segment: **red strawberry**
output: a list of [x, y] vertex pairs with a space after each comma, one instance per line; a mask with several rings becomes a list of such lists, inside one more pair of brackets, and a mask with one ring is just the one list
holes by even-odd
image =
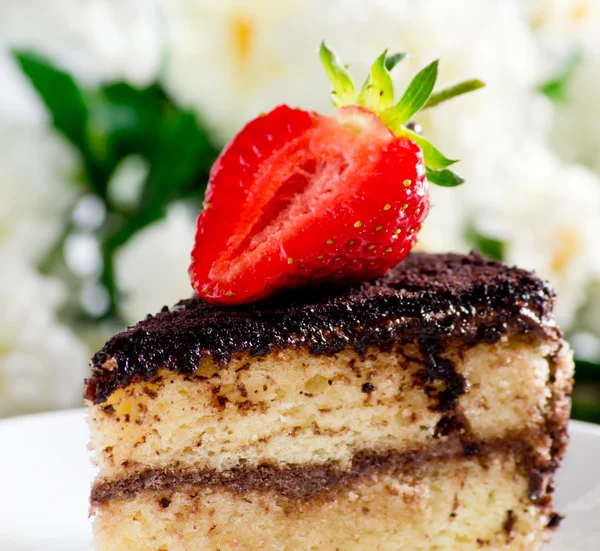
[[[398, 104], [392, 108], [393, 90], [384, 54], [375, 62], [370, 76], [357, 99], [352, 82], [339, 61], [323, 44], [320, 55], [334, 87], [332, 100], [339, 108], [334, 116], [328, 117], [282, 105], [247, 124], [222, 153], [212, 169], [203, 211], [199, 217], [190, 275], [197, 294], [207, 301], [221, 304], [248, 303], [264, 298], [283, 288], [332, 282], [352, 282], [370, 279], [382, 274], [403, 259], [414, 245], [429, 208], [427, 178], [443, 185], [456, 185], [462, 181], [445, 168], [452, 163], [425, 140], [404, 126], [418, 109], [436, 100], [436, 94], [430, 98], [437, 72], [437, 61], [417, 75]], [[448, 89], [439, 93], [449, 97], [457, 94]], [[386, 61], [398, 61], [397, 55]]]

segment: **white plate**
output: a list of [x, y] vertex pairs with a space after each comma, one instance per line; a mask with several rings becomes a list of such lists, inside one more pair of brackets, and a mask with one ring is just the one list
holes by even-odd
[[[86, 551], [91, 549], [91, 533], [88, 515], [88, 491], [94, 474], [86, 447], [88, 437], [83, 410], [76, 410], [57, 413], [37, 415], [0, 421], [0, 551]], [[567, 458], [557, 480], [557, 510], [568, 515], [551, 544], [543, 551], [596, 551], [600, 549], [600, 426], [571, 421], [571, 441]]]

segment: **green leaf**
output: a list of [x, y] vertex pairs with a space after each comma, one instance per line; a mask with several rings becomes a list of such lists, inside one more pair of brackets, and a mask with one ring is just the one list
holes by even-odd
[[562, 68], [562, 70], [550, 80], [544, 84], [539, 88], [540, 92], [556, 103], [565, 103], [568, 99], [568, 87], [581, 60], [581, 55], [577, 53], [570, 56]]
[[[120, 237], [114, 239], [114, 245], [118, 246], [139, 229], [163, 216], [169, 203], [184, 198], [193, 198], [200, 204], [210, 168], [219, 151], [211, 144], [207, 133], [193, 113], [183, 110], [173, 103], [157, 85], [142, 89], [137, 89], [123, 83], [102, 88], [98, 102], [94, 108], [98, 121], [93, 130], [97, 141], [105, 144], [103, 161], [114, 168], [130, 155], [138, 155], [146, 160], [149, 170], [138, 204], [129, 212], [122, 213], [127, 217], [126, 227], [119, 231]], [[110, 205], [116, 210], [116, 205]]]
[[330, 49], [323, 40], [320, 47], [320, 58], [323, 66], [333, 88], [331, 98], [334, 106], [339, 107], [346, 105], [354, 104], [356, 100], [356, 92], [354, 84], [346, 69], [342, 64], [336, 53]]
[[407, 57], [408, 53], [396, 53], [387, 56], [385, 62], [386, 69], [390, 72], [404, 59]]
[[428, 181], [436, 185], [443, 187], [455, 187], [460, 185], [464, 183], [464, 179], [458, 175], [451, 171], [447, 169], [438, 170], [427, 168], [426, 171]]
[[387, 49], [376, 59], [371, 68], [370, 74], [363, 86], [358, 98], [358, 104], [366, 107], [377, 113], [388, 108], [392, 105], [394, 97], [394, 86], [389, 72], [386, 66], [386, 61]]
[[572, 401], [572, 418], [591, 422], [600, 423], [600, 364], [594, 363], [579, 359], [575, 359], [575, 378], [576, 383], [573, 390]]
[[[114, 257], [118, 249], [140, 230], [163, 217], [170, 203], [183, 200], [199, 206], [203, 198], [209, 171], [218, 153], [203, 126], [192, 113], [177, 106], [156, 83], [140, 89], [122, 82], [87, 89], [79, 86], [71, 76], [32, 54], [16, 53], [15, 57], [45, 103], [57, 128], [79, 149], [84, 169], [80, 181], [105, 203], [107, 214], [104, 224], [97, 230], [104, 261], [101, 281], [109, 295], [109, 311], [102, 315], [103, 319], [119, 319], [119, 290], [114, 271]], [[108, 195], [109, 182], [117, 186], [119, 181], [111, 180], [116, 168], [131, 155], [142, 157], [149, 168], [139, 194], [128, 203], [116, 203]], [[53, 250], [60, 252], [67, 235], [66, 231]], [[59, 262], [62, 255], [58, 254], [52, 262]]]
[[[119, 157], [129, 152], [141, 154], [148, 161], [149, 171], [138, 202], [132, 209], [119, 212], [118, 223], [114, 222], [102, 245], [102, 249], [105, 262], [102, 281], [109, 291], [111, 300], [111, 314], [118, 314], [118, 288], [115, 280], [113, 259], [116, 251], [138, 232], [164, 216], [170, 203], [183, 199], [190, 200], [198, 209], [203, 198], [209, 171], [219, 151], [210, 142], [207, 132], [192, 113], [181, 109], [170, 101], [158, 87], [152, 91], [155, 99], [144, 106], [144, 102], [151, 99], [142, 91], [127, 91], [123, 88], [108, 94], [113, 100], [121, 99], [116, 105], [127, 104], [126, 97], [133, 101], [132, 109], [138, 101], [137, 112], [141, 117], [134, 126], [115, 124], [107, 141]], [[154, 110], [154, 119], [143, 121], [151, 114], [145, 110], [152, 105], [154, 100], [160, 100], [160, 107]], [[124, 122], [131, 119], [117, 117], [114, 122]], [[117, 212], [115, 205], [110, 205], [109, 213]], [[151, 133], [143, 136], [144, 129]]]
[[[576, 377], [577, 381], [586, 381], [595, 382], [600, 384], [600, 362], [593, 362], [588, 360], [584, 360], [580, 358], [575, 358], [576, 368]], [[598, 405], [600, 406], [600, 402]]]
[[459, 161], [447, 158], [438, 150], [424, 137], [402, 126], [398, 129], [392, 129], [397, 135], [401, 135], [407, 137], [419, 145], [422, 149], [426, 166], [431, 169], [441, 170]]
[[[142, 88], [137, 88], [125, 83], [117, 83], [104, 86], [89, 95], [89, 118], [86, 135], [90, 156], [96, 166], [100, 167], [108, 182], [117, 166], [130, 155], [141, 155], [149, 164], [151, 175], [155, 165], [163, 163], [166, 157], [172, 165], [171, 170], [174, 175], [191, 164], [198, 170], [208, 172], [211, 163], [216, 157], [216, 152], [202, 126], [198, 124], [193, 114], [182, 110], [172, 102], [157, 84]], [[179, 189], [178, 178], [165, 178], [161, 187], [165, 190]]]
[[138, 89], [124, 83], [117, 83], [103, 86], [89, 94], [88, 106], [89, 118], [86, 134], [90, 150], [97, 162], [110, 171], [125, 157], [131, 154], [141, 154], [149, 158], [154, 152], [156, 136], [160, 134], [162, 122], [168, 102], [162, 91], [156, 86]]
[[206, 176], [199, 178], [200, 175], [207, 175], [209, 170], [217, 155], [217, 151], [213, 148], [209, 141], [208, 136], [198, 124], [195, 117], [192, 113], [174, 108], [170, 114], [157, 141], [156, 146], [155, 158], [151, 163], [147, 184], [144, 190], [142, 208], [151, 211], [156, 210], [161, 211], [161, 205], [167, 204], [176, 199], [187, 196], [196, 196], [201, 200], [200, 193], [204, 191]]
[[89, 188], [104, 198], [105, 186], [108, 175], [102, 166], [97, 163], [95, 157], [88, 149], [87, 128], [89, 119], [88, 102], [90, 94], [87, 90], [82, 89], [69, 74], [53, 66], [51, 62], [31, 52], [15, 51], [13, 55], [21, 69], [38, 93], [49, 113], [56, 129], [60, 132], [79, 150], [83, 163], [84, 177], [76, 181], [82, 185]]
[[484, 255], [495, 260], [503, 260], [505, 253], [505, 243], [501, 240], [493, 236], [487, 235], [482, 233], [471, 223], [467, 228], [465, 238], [471, 242], [476, 249]]
[[476, 79], [469, 80], [466, 80], [444, 88], [432, 94], [422, 109], [430, 108], [461, 95], [471, 92], [484, 87], [486, 85], [483, 81]]
[[491, 258], [498, 260], [502, 260], [504, 255], [505, 246], [504, 242], [494, 238], [486, 236], [479, 235], [475, 242], [476, 248], [484, 255]]
[[384, 113], [384, 121], [388, 126], [392, 125], [396, 127], [404, 124], [425, 105], [433, 90], [437, 77], [439, 60], [436, 60], [422, 70], [414, 77], [398, 104]]
[[37, 91], [48, 110], [52, 118], [55, 127], [72, 143], [79, 148], [83, 147], [87, 113], [82, 92], [70, 75], [52, 66], [50, 62], [39, 56], [30, 52], [16, 51], [12, 54], [23, 72]]

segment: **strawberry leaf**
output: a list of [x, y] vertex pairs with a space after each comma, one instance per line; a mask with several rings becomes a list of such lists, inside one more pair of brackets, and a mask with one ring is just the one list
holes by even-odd
[[332, 103], [337, 107], [354, 104], [356, 101], [356, 92], [354, 84], [346, 69], [342, 64], [337, 54], [330, 49], [323, 40], [320, 47], [320, 59], [323, 66], [333, 88], [331, 95]]
[[370, 74], [365, 82], [358, 98], [358, 104], [366, 107], [377, 113], [388, 108], [392, 105], [394, 97], [394, 88], [390, 73], [386, 67], [386, 61], [387, 49], [376, 59], [372, 66]]
[[438, 91], [433, 93], [423, 107], [425, 109], [436, 106], [443, 102], [447, 101], [456, 97], [479, 89], [484, 87], [485, 83], [478, 79], [472, 79], [470, 80], [466, 80], [444, 88]]
[[399, 130], [394, 130], [397, 135], [406, 136], [421, 147], [423, 153], [426, 166], [432, 169], [439, 170], [446, 168], [457, 162], [457, 160], [453, 160], [446, 157], [429, 142], [426, 138], [402, 126]]
[[406, 123], [424, 106], [431, 95], [437, 78], [439, 60], [436, 60], [422, 70], [414, 77], [398, 104], [384, 113], [382, 118], [388, 127], [397, 127]]
[[408, 53], [395, 53], [397, 54], [392, 54], [386, 57], [385, 63], [386, 69], [390, 72], [404, 59], [407, 57]]
[[438, 170], [427, 167], [426, 171], [427, 179], [430, 183], [443, 187], [455, 187], [460, 185], [464, 183], [464, 179], [455, 173], [447, 169]]

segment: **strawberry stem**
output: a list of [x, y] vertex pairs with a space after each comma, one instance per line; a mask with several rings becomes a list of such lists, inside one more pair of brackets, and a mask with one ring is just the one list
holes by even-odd
[[350, 75], [336, 54], [322, 41], [320, 49], [320, 59], [332, 86], [331, 98], [334, 106], [360, 105], [376, 113], [387, 127], [398, 136], [405, 136], [421, 147], [427, 171], [427, 178], [431, 183], [446, 187], [453, 187], [461, 184], [464, 180], [447, 168], [458, 161], [447, 158], [426, 139], [407, 127], [407, 123], [421, 110], [433, 107], [460, 95], [482, 88], [485, 84], [477, 79], [466, 80], [433, 92], [438, 74], [439, 59], [434, 61], [418, 73], [410, 83], [399, 102], [393, 106], [394, 90], [390, 71], [408, 55], [404, 52], [387, 56], [387, 49], [373, 63], [370, 73], [358, 95]]
[[484, 82], [478, 79], [470, 79], [451, 85], [433, 93], [423, 107], [423, 109], [427, 109], [439, 105], [439, 104], [459, 96], [479, 89], [485, 86]]

